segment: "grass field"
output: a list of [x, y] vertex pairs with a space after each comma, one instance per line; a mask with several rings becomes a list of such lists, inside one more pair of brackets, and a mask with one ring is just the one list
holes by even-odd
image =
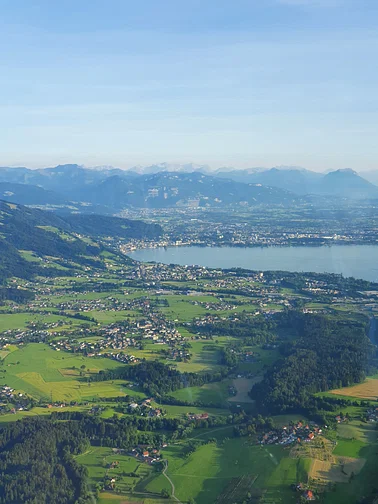
[[[361, 422], [360, 420], [355, 419], [347, 423], [340, 424], [337, 429], [338, 435], [337, 444], [333, 452], [334, 463], [320, 468], [314, 467], [313, 471], [322, 471], [321, 475], [327, 481], [333, 481], [337, 483], [334, 492], [325, 494], [325, 504], [355, 504], [356, 501], [364, 496], [369, 495], [376, 488], [377, 474], [376, 470], [377, 466], [378, 434], [373, 425]], [[355, 475], [351, 478], [352, 471]]]
[[[116, 479], [116, 488], [123, 494], [132, 490], [140, 480], [149, 474], [154, 468], [138, 461], [134, 458], [126, 455], [115, 453], [111, 448], [101, 447], [92, 447], [89, 451], [76, 457], [77, 461], [88, 468], [89, 476], [93, 488], [98, 484], [102, 484], [105, 476]], [[110, 465], [118, 462], [117, 467], [111, 468]], [[130, 473], [134, 473], [138, 476], [131, 476]]]
[[99, 382], [88, 385], [80, 376], [80, 367], [85, 365], [85, 375], [96, 374], [102, 369], [113, 369], [120, 367], [118, 363], [110, 359], [100, 358], [94, 359], [63, 352], [56, 352], [47, 345], [39, 343], [37, 344], [29, 344], [17, 350], [12, 352], [3, 359], [0, 369], [0, 385], [7, 385], [19, 391], [24, 392], [38, 399], [42, 398], [47, 399], [52, 395], [54, 401], [65, 401], [87, 399], [101, 397], [113, 397], [125, 394], [125, 390], [120, 386], [125, 382], [116, 381], [112, 382]]
[[[222, 347], [234, 341], [234, 338], [224, 337], [217, 337], [212, 341], [191, 339], [190, 343], [191, 347], [189, 350], [192, 356], [188, 362], [180, 362], [174, 363], [179, 371], [184, 372], [197, 372], [211, 370], [216, 370], [221, 368], [220, 359], [220, 351]], [[183, 336], [189, 339], [194, 337], [194, 335], [187, 331], [187, 329], [180, 326], [177, 328]]]
[[174, 417], [178, 417], [182, 418], [186, 417], [188, 413], [198, 414], [206, 412], [212, 416], [226, 416], [230, 414], [229, 409], [219, 408], [198, 407], [188, 406], [163, 405], [163, 409], [167, 412], [167, 416], [172, 418]]
[[341, 483], [345, 484], [349, 483], [352, 474], [355, 476], [359, 474], [365, 464], [366, 460], [361, 458], [337, 457], [332, 461], [328, 461], [314, 460], [311, 468], [310, 477], [314, 479], [322, 481], [326, 483], [330, 482], [335, 483]]
[[228, 389], [231, 383], [231, 380], [223, 380], [222, 382], [218, 382], [206, 384], [200, 387], [189, 387], [181, 389], [174, 391], [171, 395], [177, 399], [186, 401], [191, 402], [196, 402], [200, 401], [206, 403], [218, 404], [222, 405], [226, 405], [227, 399], [229, 398]]
[[75, 324], [77, 325], [83, 322], [79, 320], [69, 317], [58, 315], [51, 315], [47, 314], [45, 315], [29, 313], [25, 313], [3, 314], [0, 311], [0, 331], [4, 331], [14, 329], [22, 329], [26, 327], [28, 323], [34, 322], [51, 323], [62, 321], [66, 324], [70, 325]]
[[[253, 487], [265, 491], [269, 485], [269, 495], [266, 495], [266, 502], [288, 503], [295, 502], [295, 497], [288, 484], [296, 479], [299, 461], [285, 457], [285, 450], [278, 446], [263, 447], [249, 445], [245, 439], [232, 439], [220, 445], [208, 444], [201, 447], [186, 459], [182, 457], [180, 446], [171, 446], [163, 452], [169, 463], [168, 474], [175, 485], [177, 497], [184, 503], [190, 498], [194, 498], [197, 504], [207, 504], [215, 502], [217, 498], [230, 484], [234, 478], [239, 478], [243, 476], [253, 477]], [[147, 483], [146, 490], [160, 492], [162, 488], [167, 488], [166, 481], [163, 476], [159, 476]], [[241, 501], [246, 498], [246, 494]]]
[[361, 399], [378, 400], [378, 378], [368, 378], [364, 383], [359, 384], [349, 387], [345, 387], [340, 389], [336, 389], [331, 391], [332, 394], [353, 397]]
[[358, 458], [362, 449], [366, 444], [360, 440], [354, 439], [341, 439], [337, 441], [337, 444], [333, 452], [333, 455], [349, 457], [354, 458]]

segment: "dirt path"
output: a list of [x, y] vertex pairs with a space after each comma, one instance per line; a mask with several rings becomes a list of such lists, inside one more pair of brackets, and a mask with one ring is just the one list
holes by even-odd
[[170, 483], [172, 492], [171, 491], [171, 496], [174, 500], [180, 504], [184, 504], [175, 496], [175, 488], [174, 484], [170, 478], [166, 473], [166, 472], [168, 468], [168, 463], [169, 462], [165, 461], [165, 467], [162, 473], [168, 481]]

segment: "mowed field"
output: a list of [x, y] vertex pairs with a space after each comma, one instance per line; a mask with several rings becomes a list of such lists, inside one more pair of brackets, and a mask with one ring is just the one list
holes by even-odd
[[[253, 485], [250, 489], [263, 490], [264, 494], [264, 502], [287, 503], [295, 502], [295, 494], [290, 489], [290, 484], [297, 481], [298, 470], [303, 471], [305, 467], [302, 462], [288, 457], [288, 453], [282, 447], [276, 446], [263, 447], [250, 445], [246, 439], [234, 439], [226, 440], [221, 446], [213, 443], [202, 446], [188, 457], [182, 457], [182, 448], [178, 445], [173, 445], [164, 450], [164, 456], [168, 461], [168, 469], [167, 473], [175, 485], [176, 495], [182, 502], [186, 502], [192, 497], [197, 504], [206, 504], [213, 503], [229, 486], [233, 479], [248, 476]], [[147, 482], [145, 490], [159, 493], [163, 488], [169, 489], [169, 484], [162, 474]]]
[[362, 459], [347, 457], [337, 457], [332, 461], [328, 461], [314, 460], [311, 467], [310, 476], [311, 478], [322, 481], [325, 483], [331, 482], [336, 483], [348, 483], [353, 473], [354, 476], [359, 474], [365, 464], [366, 460]]
[[229, 396], [228, 390], [232, 380], [222, 380], [224, 381], [206, 384], [200, 387], [189, 387], [176, 390], [170, 394], [177, 399], [189, 402], [189, 403], [196, 402], [210, 403], [218, 405], [226, 405], [226, 402]]
[[110, 359], [102, 358], [88, 358], [69, 353], [52, 350], [49, 346], [41, 343], [32, 343], [10, 353], [2, 360], [0, 368], [0, 385], [7, 385], [19, 392], [24, 392], [37, 399], [48, 399], [52, 396], [54, 401], [67, 401], [105, 397], [113, 397], [125, 395], [122, 386], [124, 382], [118, 381], [92, 383], [88, 384], [84, 378], [80, 376], [81, 366], [85, 366], [83, 371], [86, 377], [97, 373], [102, 369], [116, 369], [120, 364]]
[[365, 382], [350, 387], [346, 387], [330, 391], [332, 394], [358, 398], [361, 399], [378, 400], [378, 378], [367, 378]]

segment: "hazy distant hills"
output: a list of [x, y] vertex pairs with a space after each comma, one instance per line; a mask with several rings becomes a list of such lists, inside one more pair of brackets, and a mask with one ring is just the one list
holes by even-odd
[[322, 174], [302, 169], [284, 169], [270, 168], [272, 169], [261, 171], [239, 170], [234, 170], [230, 172], [218, 172], [215, 176], [225, 178], [231, 178], [239, 182], [261, 184], [279, 188], [282, 189], [293, 192], [300, 195], [313, 194], [315, 186], [319, 183], [322, 178]]
[[378, 187], [352, 170], [347, 169], [330, 172], [326, 174], [311, 171], [296, 167], [283, 167], [267, 169], [255, 168], [242, 170], [230, 169], [219, 169], [211, 172], [207, 165], [173, 165], [163, 163], [144, 167], [135, 167], [129, 171], [107, 166], [90, 169], [75, 164], [61, 165], [56, 167], [34, 170], [26, 168], [0, 168], [0, 198], [6, 200], [28, 205], [59, 205], [65, 208], [76, 204], [76, 210], [101, 213], [113, 212], [126, 207], [149, 208], [160, 208], [176, 206], [197, 206], [220, 207], [226, 205], [247, 205], [274, 204], [289, 205], [298, 202], [309, 195], [314, 196], [351, 199], [378, 199]]
[[[281, 188], [267, 187], [260, 184], [250, 184], [203, 174], [199, 171], [183, 172], [178, 170], [173, 172], [159, 171], [155, 173], [139, 174], [133, 170], [125, 171], [108, 167], [94, 170], [81, 167], [77, 165], [65, 165], [41, 170], [31, 170], [24, 168], [0, 168], [0, 183], [25, 184], [34, 196], [40, 190], [40, 204], [50, 203], [50, 194], [42, 191], [52, 191], [65, 201], [84, 202], [117, 210], [130, 206], [135, 207], [160, 208], [174, 206], [217, 206], [239, 204], [253, 205], [260, 204], [290, 204], [298, 199], [297, 195]], [[8, 199], [14, 197], [14, 201], [24, 203], [28, 201], [25, 194], [21, 200], [20, 188], [15, 186], [6, 186], [2, 192], [0, 184], [0, 192]], [[160, 170], [161, 166], [156, 165], [151, 171]], [[30, 204], [38, 204], [35, 197]]]
[[117, 209], [127, 206], [157, 208], [173, 206], [219, 206], [245, 203], [249, 205], [270, 203], [281, 204], [287, 204], [296, 200], [297, 196], [281, 189], [241, 183], [231, 180], [226, 180], [195, 172], [191, 173], [180, 173], [163, 172], [151, 175], [144, 175], [131, 179], [118, 176], [111, 177], [94, 187], [86, 193], [89, 201], [98, 204], [110, 204]]
[[23, 183], [5, 182], [0, 182], [0, 199], [26, 205], [61, 205], [68, 204], [68, 200], [62, 195], [56, 192], [44, 189], [38, 186]]
[[216, 176], [231, 178], [237, 181], [247, 183], [258, 183], [282, 189], [293, 192], [298, 195], [310, 195], [335, 196], [350, 199], [370, 199], [378, 198], [378, 187], [360, 176], [355, 171], [348, 169], [338, 170], [324, 174], [303, 169], [281, 169], [274, 168], [263, 171], [248, 172], [248, 170], [235, 170], [228, 172], [218, 172]]

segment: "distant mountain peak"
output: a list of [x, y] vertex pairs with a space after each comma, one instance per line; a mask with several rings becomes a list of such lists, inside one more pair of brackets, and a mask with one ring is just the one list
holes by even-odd
[[328, 172], [331, 173], [341, 173], [350, 174], [354, 175], [359, 176], [357, 172], [354, 170], [350, 168], [346, 168], [342, 169], [339, 169], [334, 171]]
[[80, 169], [84, 169], [84, 167], [83, 165], [73, 164], [64, 164], [62, 165], [58, 165], [52, 168], [53, 169], [59, 171], [71, 171]]

